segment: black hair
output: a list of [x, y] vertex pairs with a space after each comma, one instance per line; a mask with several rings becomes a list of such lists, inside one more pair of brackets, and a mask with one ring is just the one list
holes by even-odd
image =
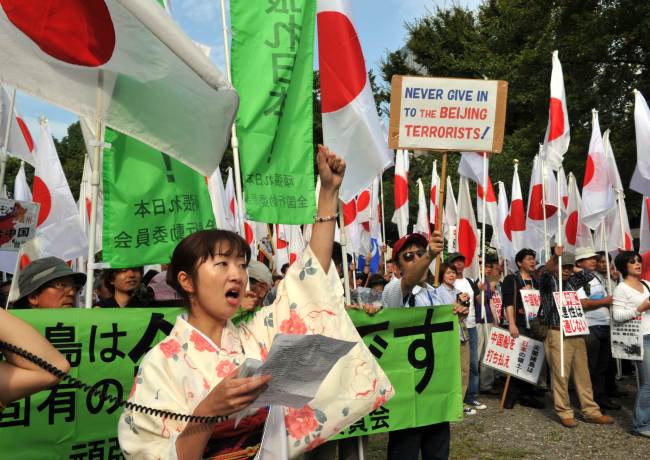
[[522, 249], [518, 252], [517, 253], [515, 257], [515, 261], [517, 264], [522, 263], [526, 256], [531, 256], [535, 258], [536, 258], [536, 253], [534, 250], [527, 248], [523, 248], [525, 249]]
[[[599, 262], [602, 256], [603, 258], [606, 254], [605, 251], [597, 251], [596, 253], [598, 257], [597, 261], [598, 260]], [[611, 254], [607, 254], [610, 263], [612, 262], [612, 258]]]
[[616, 257], [614, 262], [617, 270], [620, 272], [622, 277], [624, 278], [628, 276], [627, 264], [632, 262], [636, 258], [640, 258], [639, 254], [633, 251], [623, 251], [618, 253]]
[[113, 294], [115, 293], [115, 289], [114, 282], [116, 275], [121, 272], [128, 270], [135, 270], [139, 271], [142, 276], [144, 273], [144, 269], [143, 265], [138, 267], [117, 268], [113, 269], [105, 269], [102, 274], [104, 286]]
[[445, 271], [450, 270], [456, 273], [455, 269], [451, 264], [447, 262], [443, 262], [440, 267], [438, 275], [438, 285], [442, 285], [444, 277]]
[[280, 270], [283, 275], [286, 275], [286, 273], [290, 265], [289, 263], [286, 263], [282, 265], [281, 270]]
[[178, 273], [183, 272], [187, 273], [192, 280], [196, 280], [198, 267], [208, 259], [216, 256], [217, 250], [224, 256], [238, 255], [245, 258], [247, 264], [250, 260], [251, 250], [246, 241], [239, 235], [231, 231], [214, 229], [209, 229], [196, 232], [183, 239], [175, 248], [167, 272], [167, 284], [173, 288], [184, 300], [189, 307], [189, 295], [182, 287], [178, 281]]

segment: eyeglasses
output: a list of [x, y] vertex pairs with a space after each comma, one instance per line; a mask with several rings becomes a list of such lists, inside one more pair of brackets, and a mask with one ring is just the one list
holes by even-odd
[[402, 253], [402, 259], [406, 262], [411, 262], [417, 254], [418, 259], [419, 258], [423, 257], [426, 251], [423, 249], [419, 249], [415, 251], [410, 251]]
[[72, 281], [56, 280], [47, 284], [47, 288], [52, 288], [63, 291], [63, 290], [67, 290], [71, 289], [74, 290], [78, 290], [80, 286]]

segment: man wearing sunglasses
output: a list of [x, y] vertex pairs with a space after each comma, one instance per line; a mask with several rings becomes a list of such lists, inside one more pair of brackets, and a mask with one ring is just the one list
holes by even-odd
[[[427, 281], [429, 266], [443, 248], [443, 240], [440, 232], [434, 232], [429, 240], [421, 234], [416, 233], [404, 236], [396, 242], [393, 248], [393, 258], [401, 273], [401, 278], [394, 278], [386, 285], [382, 294], [382, 304], [384, 308], [405, 308], [434, 306], [443, 304], [435, 289]], [[449, 457], [450, 435], [449, 421], [426, 426], [393, 431], [389, 432], [388, 451], [388, 460], [417, 460], [421, 452], [424, 459], [445, 459]], [[454, 312], [460, 315], [467, 315], [468, 309], [457, 304]]]

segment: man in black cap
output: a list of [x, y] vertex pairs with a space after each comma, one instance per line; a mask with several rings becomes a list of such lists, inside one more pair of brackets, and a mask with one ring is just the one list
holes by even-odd
[[32, 262], [20, 272], [18, 281], [19, 291], [19, 297], [14, 303], [14, 308], [67, 308], [75, 306], [77, 292], [83, 287], [86, 281], [86, 274], [75, 272], [61, 259], [54, 257], [46, 257]]

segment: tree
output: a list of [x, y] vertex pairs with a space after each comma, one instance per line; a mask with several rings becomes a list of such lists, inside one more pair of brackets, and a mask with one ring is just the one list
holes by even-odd
[[[627, 0], [559, 1], [489, 0], [482, 3], [476, 12], [457, 7], [445, 9], [438, 8], [409, 24], [406, 44], [398, 50], [388, 53], [382, 63], [385, 94], [389, 93], [387, 86], [393, 75], [416, 74], [447, 77], [482, 78], [508, 80], [509, 88], [504, 148], [502, 154], [492, 156], [491, 175], [493, 182], [500, 180], [511, 184], [513, 158], [520, 159], [520, 174], [524, 183], [532, 167], [532, 160], [544, 136], [547, 122], [552, 50], [557, 49], [563, 66], [571, 127], [571, 144], [564, 161], [565, 170], [574, 172], [580, 183], [583, 177], [591, 129], [591, 108], [598, 109], [602, 129], [611, 128], [611, 140], [623, 182], [628, 183], [634, 167], [636, 154], [633, 118], [633, 88], [649, 94], [648, 67], [650, 56], [650, 38], [645, 32], [650, 24], [650, 3]], [[630, 193], [626, 200], [631, 218], [639, 218], [640, 196]], [[450, 171], [456, 170], [452, 162]]]

